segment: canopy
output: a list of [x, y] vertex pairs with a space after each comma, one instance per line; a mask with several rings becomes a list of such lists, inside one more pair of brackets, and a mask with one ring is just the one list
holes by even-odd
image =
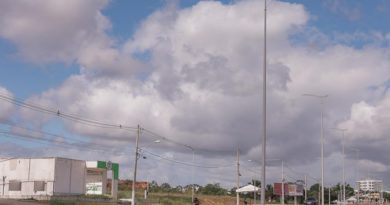
[[261, 189], [257, 187], [252, 185], [247, 185], [245, 186], [240, 188], [235, 191], [239, 193], [246, 192], [257, 192]]
[[353, 197], [348, 198], [347, 201], [351, 201], [356, 202], [358, 200], [356, 198], [352, 196]]

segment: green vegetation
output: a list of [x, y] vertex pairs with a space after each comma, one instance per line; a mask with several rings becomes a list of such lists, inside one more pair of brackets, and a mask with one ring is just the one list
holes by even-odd
[[104, 205], [102, 204], [107, 205], [116, 205], [116, 203], [97, 202], [91, 202], [81, 201], [65, 200], [53, 200], [48, 203], [51, 205]]

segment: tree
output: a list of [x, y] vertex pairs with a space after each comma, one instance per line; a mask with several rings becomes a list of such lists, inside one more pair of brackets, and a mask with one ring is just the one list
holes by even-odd
[[162, 192], [170, 192], [172, 188], [171, 187], [169, 183], [165, 183], [161, 184], [160, 188]]
[[159, 192], [160, 190], [159, 186], [157, 182], [153, 180], [149, 185], [149, 192]]
[[227, 190], [221, 187], [219, 183], [214, 183], [216, 184], [208, 184], [204, 187], [201, 189], [201, 193], [207, 195], [225, 195], [227, 192]]

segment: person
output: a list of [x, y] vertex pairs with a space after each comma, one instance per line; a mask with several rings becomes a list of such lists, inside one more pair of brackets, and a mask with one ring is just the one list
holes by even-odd
[[195, 196], [193, 203], [195, 205], [200, 205], [200, 202], [198, 198], [196, 197]]
[[244, 204], [247, 205], [248, 203], [245, 198], [244, 200]]

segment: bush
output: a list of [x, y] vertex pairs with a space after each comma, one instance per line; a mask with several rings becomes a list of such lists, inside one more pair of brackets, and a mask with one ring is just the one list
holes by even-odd
[[54, 201], [50, 201], [50, 205], [76, 205], [76, 203], [72, 201], [68, 201], [56, 200], [52, 200]]

